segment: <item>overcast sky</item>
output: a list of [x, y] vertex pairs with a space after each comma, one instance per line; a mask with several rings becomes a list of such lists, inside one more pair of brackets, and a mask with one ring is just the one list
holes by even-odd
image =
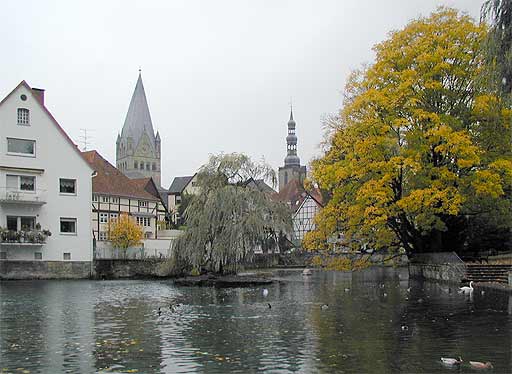
[[211, 153], [243, 152], [254, 158], [263, 157], [276, 168], [282, 165], [286, 152], [286, 128], [291, 97], [297, 123], [298, 153], [304, 165], [320, 153], [318, 145], [322, 138], [321, 118], [339, 110], [345, 81], [350, 71], [373, 60], [372, 46], [385, 39], [390, 31], [401, 28], [409, 21], [421, 15], [427, 15], [440, 5], [453, 6], [478, 19], [481, 0], [384, 0], [282, 1], [208, 0], [158, 1], [96, 0], [80, 1], [2, 0], [0, 7], [0, 31], [2, 38], [0, 65], [0, 97], [4, 98], [23, 78], [31, 86], [46, 89], [46, 105], [74, 141], [80, 144], [80, 129], [87, 128], [91, 136], [89, 149], [95, 149], [115, 165], [115, 138], [121, 130], [137, 78], [140, 65], [155, 130], [159, 130], [162, 138], [162, 185], [168, 187], [174, 176], [193, 174]]

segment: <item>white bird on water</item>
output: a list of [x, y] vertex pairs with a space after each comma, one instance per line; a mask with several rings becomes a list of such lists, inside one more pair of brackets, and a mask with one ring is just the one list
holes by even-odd
[[447, 358], [441, 357], [441, 362], [446, 365], [453, 366], [457, 365], [461, 365], [463, 361], [461, 357], [457, 358], [459, 359], [451, 358]]
[[262, 292], [263, 296], [263, 297], [267, 297], [269, 293], [268, 289], [264, 288]]
[[473, 283], [473, 281], [471, 281], [468, 288], [467, 286], [461, 287], [459, 289], [459, 293], [469, 294], [473, 292], [474, 289], [472, 285]]
[[493, 367], [492, 363], [490, 362], [484, 362], [486, 363], [474, 361], [470, 361], [469, 363], [472, 368], [477, 369], [492, 369]]

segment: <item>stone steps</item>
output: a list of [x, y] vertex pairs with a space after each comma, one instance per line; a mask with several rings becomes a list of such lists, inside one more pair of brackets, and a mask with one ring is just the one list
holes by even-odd
[[508, 283], [508, 274], [512, 269], [512, 265], [495, 265], [467, 264], [466, 278], [468, 281], [481, 282], [487, 282]]

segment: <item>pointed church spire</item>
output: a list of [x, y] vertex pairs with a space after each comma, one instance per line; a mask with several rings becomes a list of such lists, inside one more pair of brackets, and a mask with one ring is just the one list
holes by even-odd
[[293, 107], [291, 101], [290, 103], [290, 117], [289, 121], [293, 121], [294, 120], [293, 117]]
[[132, 137], [135, 146], [137, 144], [144, 133], [146, 133], [153, 144], [155, 140], [155, 134], [153, 128], [151, 117], [143, 84], [141, 74], [140, 68], [138, 78], [130, 103], [121, 134], [121, 138]]

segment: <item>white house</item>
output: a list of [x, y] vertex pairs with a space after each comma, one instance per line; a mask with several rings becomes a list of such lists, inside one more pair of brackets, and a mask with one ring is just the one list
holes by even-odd
[[179, 215], [179, 207], [185, 195], [194, 195], [200, 192], [197, 186], [197, 173], [191, 176], [187, 176], [175, 177], [168, 191], [168, 210], [171, 215], [171, 219], [175, 224], [179, 224], [181, 218]]
[[0, 228], [0, 278], [35, 278], [86, 277], [90, 274], [92, 263], [92, 232], [90, 216], [93, 171], [76, 146], [44, 105], [44, 90], [32, 88], [23, 80], [17, 87], [0, 102]]

